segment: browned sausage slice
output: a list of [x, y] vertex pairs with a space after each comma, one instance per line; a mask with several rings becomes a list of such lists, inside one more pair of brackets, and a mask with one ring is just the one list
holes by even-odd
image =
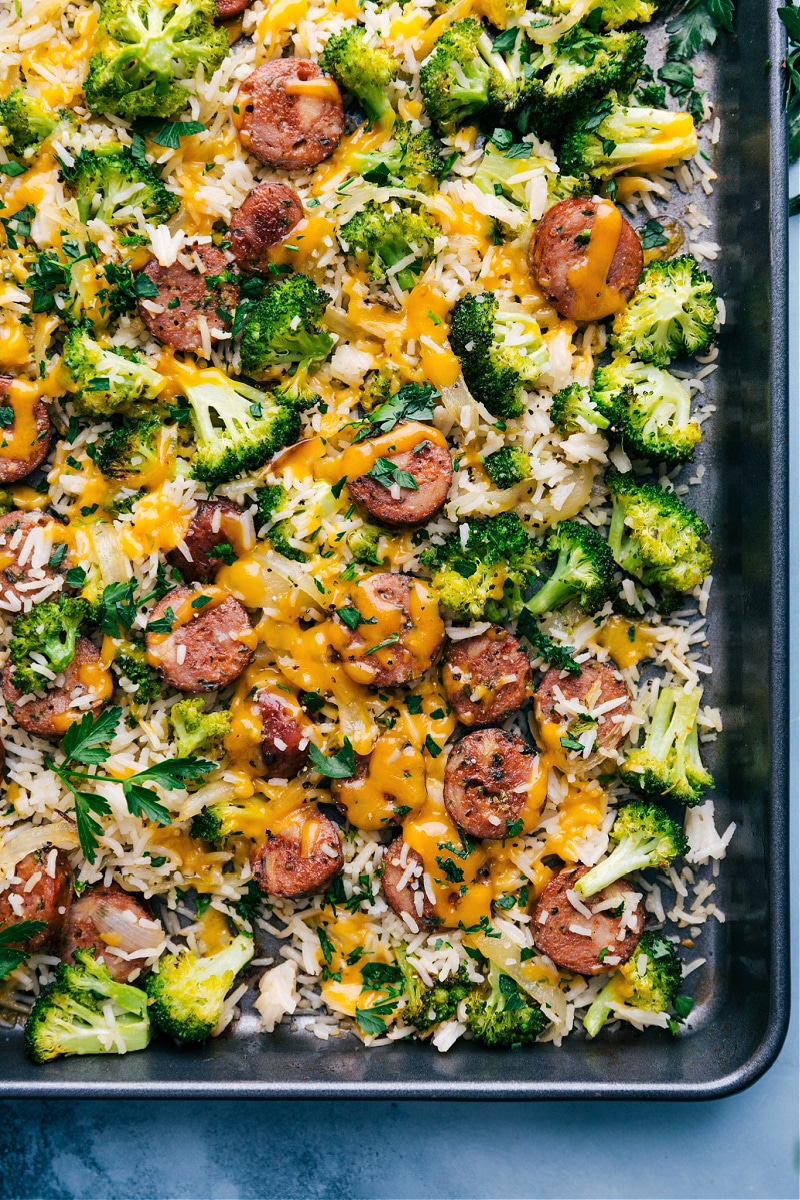
[[227, 20], [242, 13], [248, 6], [251, 0], [217, 0], [217, 15], [220, 20]]
[[[161, 671], [166, 681], [178, 690], [194, 693], [216, 690], [228, 686], [246, 669], [254, 654], [256, 638], [249, 616], [240, 602], [218, 588], [181, 586], [171, 591], [156, 604], [150, 615], [145, 637], [147, 662]], [[163, 620], [171, 622], [171, 631], [152, 628]]]
[[282, 58], [270, 61], [258, 67], [240, 85], [237, 104], [240, 110], [240, 134], [243, 146], [263, 163], [289, 170], [313, 167], [331, 155], [340, 141], [344, 128], [342, 101], [336, 84], [312, 61], [293, 58]]
[[[40, 600], [38, 589], [28, 585], [40, 581], [44, 599], [52, 594], [51, 581], [58, 575], [63, 576], [72, 565], [67, 554], [55, 568], [49, 565], [52, 553], [64, 541], [63, 525], [41, 511], [25, 511], [15, 510], [0, 517], [0, 602], [8, 611], [17, 612]], [[18, 585], [27, 585], [20, 591]]]
[[72, 906], [63, 955], [64, 961], [70, 962], [75, 950], [90, 950], [104, 963], [116, 981], [127, 982], [132, 975], [138, 975], [164, 941], [164, 930], [140, 899], [113, 884], [109, 887], [95, 887], [85, 893]]
[[402, 836], [398, 836], [385, 850], [383, 860], [382, 887], [387, 903], [401, 918], [404, 913], [412, 919], [420, 929], [433, 927], [433, 906], [424, 889], [423, 880], [424, 867], [422, 858], [417, 851], [406, 845]]
[[230, 225], [230, 249], [240, 269], [246, 271], [268, 271], [270, 263], [268, 250], [282, 241], [303, 218], [303, 205], [297, 193], [288, 184], [266, 182], [258, 185], [250, 192], [234, 215]]
[[315, 894], [323, 890], [341, 871], [344, 861], [340, 835], [334, 823], [321, 812], [304, 810], [296, 814], [266, 842], [255, 850], [251, 856], [251, 869], [258, 886], [265, 894], [287, 898], [299, 898]]
[[452, 641], [447, 645], [442, 677], [448, 700], [459, 721], [467, 727], [497, 724], [519, 708], [529, 694], [532, 672], [530, 660], [517, 639], [502, 626], [492, 625], [488, 630], [473, 637]]
[[611, 201], [593, 197], [568, 197], [549, 208], [536, 227], [530, 249], [530, 266], [534, 278], [561, 315], [577, 321], [600, 320], [618, 311], [633, 294], [643, 268], [643, 253], [641, 243], [634, 229]]
[[11, 420], [4, 419], [0, 431], [0, 484], [7, 484], [25, 477], [43, 461], [49, 449], [52, 429], [47, 408], [40, 399], [32, 405], [23, 401], [16, 402], [7, 395], [14, 381], [12, 377], [0, 376], [0, 410], [10, 410]]
[[448, 449], [424, 437], [413, 449], [387, 455], [387, 460], [400, 470], [412, 476], [416, 484], [416, 489], [390, 482], [388, 487], [376, 479], [365, 475], [351, 481], [348, 486], [355, 500], [365, 508], [371, 516], [389, 527], [415, 526], [428, 521], [444, 506], [452, 481], [452, 460]]
[[[541, 681], [534, 697], [534, 710], [540, 731], [547, 725], [557, 725], [559, 736], [566, 732], [573, 721], [580, 721], [580, 714], [571, 712], [572, 702], [577, 701], [581, 712], [590, 715], [607, 704], [614, 705], [597, 716], [596, 734], [593, 751], [588, 757], [576, 752], [570, 753], [569, 764], [582, 771], [596, 765], [601, 758], [612, 756], [626, 735], [627, 725], [625, 720], [632, 712], [628, 687], [623, 679], [611, 664], [588, 660], [581, 664], [581, 675], [568, 675], [553, 667], [548, 670]], [[551, 740], [545, 736], [544, 740], [549, 747]]]
[[[190, 269], [179, 261], [166, 268], [153, 259], [143, 271], [158, 290], [158, 296], [139, 300], [139, 314], [146, 326], [157, 340], [178, 350], [200, 353], [204, 347], [199, 318], [205, 318], [213, 345], [214, 335], [230, 330], [230, 321], [222, 314], [229, 313], [231, 320], [238, 301], [238, 288], [234, 282], [229, 264], [223, 253], [211, 244], [190, 244], [183, 253], [200, 262], [202, 269], [195, 263]], [[150, 305], [158, 307], [161, 311], [153, 312]]]
[[290, 779], [295, 777], [308, 762], [311, 739], [311, 725], [305, 720], [300, 705], [287, 696], [263, 690], [258, 693], [257, 701], [262, 720], [262, 751], [270, 778]]
[[481, 839], [501, 839], [509, 836], [509, 828], [519, 821], [528, 803], [539, 759], [529, 745], [518, 735], [491, 727], [465, 735], [450, 751], [445, 769], [444, 790], [445, 807], [452, 820], [471, 836]]
[[[2, 691], [15, 722], [27, 732], [49, 739], [59, 740], [73, 722], [80, 720], [87, 712], [98, 713], [111, 696], [113, 689], [112, 676], [101, 660], [100, 652], [90, 640], [84, 637], [78, 637], [74, 656], [64, 673], [62, 686], [48, 688], [44, 695], [21, 703], [24, 693], [14, 686], [12, 678], [16, 668], [9, 660], [4, 667], [2, 679]], [[91, 696], [90, 704], [83, 698]]]
[[230, 562], [252, 548], [252, 536], [245, 521], [245, 514], [241, 507], [225, 499], [198, 500], [189, 528], [184, 537], [183, 543], [191, 555], [190, 559], [185, 556], [183, 547], [179, 547], [167, 554], [167, 560], [171, 566], [180, 571], [185, 581], [189, 583], [211, 581], [222, 565]]
[[46, 846], [22, 859], [13, 870], [13, 878], [19, 881], [0, 894], [0, 927], [26, 920], [44, 921], [47, 927], [25, 943], [25, 948], [32, 952], [59, 946], [69, 916], [73, 890], [73, 874], [68, 858], [60, 849]]
[[436, 660], [444, 637], [444, 630], [435, 596], [427, 583], [407, 575], [383, 572], [371, 576], [350, 588], [340, 608], [356, 608], [363, 619], [354, 629], [336, 613], [330, 625], [331, 646], [341, 657], [344, 670], [354, 681], [378, 687], [406, 685], [420, 678]]
[[[632, 901], [636, 894], [631, 886], [622, 881], [616, 882], [583, 903], [592, 913], [590, 918], [572, 905], [567, 893], [574, 890], [576, 882], [588, 871], [588, 867], [581, 865], [564, 868], [550, 880], [539, 898], [533, 914], [531, 929], [536, 947], [550, 958], [557, 966], [585, 975], [594, 975], [613, 970], [630, 957], [640, 939], [645, 920], [641, 900]], [[600, 906], [604, 911], [594, 912]]]

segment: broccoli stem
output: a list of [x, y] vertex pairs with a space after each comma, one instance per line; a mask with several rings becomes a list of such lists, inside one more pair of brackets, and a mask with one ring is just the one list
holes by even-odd
[[654, 853], [657, 849], [661, 840], [660, 835], [656, 834], [643, 840], [629, 837], [623, 837], [608, 856], [596, 865], [576, 883], [575, 889], [582, 897], [589, 898], [624, 876], [652, 865]]
[[611, 1015], [611, 1004], [618, 1002], [619, 998], [617, 988], [618, 976], [615, 974], [598, 994], [586, 1012], [583, 1022], [584, 1027], [591, 1038], [596, 1037]]
[[569, 549], [562, 549], [559, 553], [556, 569], [551, 577], [535, 595], [525, 604], [525, 608], [535, 617], [557, 609], [569, 601], [574, 591], [573, 586], [563, 578], [567, 571], [573, 551]]

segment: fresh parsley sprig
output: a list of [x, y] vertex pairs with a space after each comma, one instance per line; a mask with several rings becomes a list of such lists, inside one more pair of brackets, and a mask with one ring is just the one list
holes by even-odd
[[[778, 9], [778, 14], [786, 29], [789, 42], [789, 48], [784, 63], [786, 82], [786, 106], [788, 129], [789, 157], [792, 163], [800, 157], [800, 8], [789, 5]], [[790, 202], [790, 214], [795, 215], [800, 209], [797, 198]]]
[[38, 920], [24, 920], [0, 927], [0, 980], [4, 979], [26, 961], [31, 953], [21, 947], [46, 928], [46, 922]]

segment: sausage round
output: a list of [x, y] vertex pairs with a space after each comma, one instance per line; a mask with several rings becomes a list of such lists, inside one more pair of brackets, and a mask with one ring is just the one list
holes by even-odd
[[165, 680], [177, 690], [194, 693], [217, 690], [226, 687], [241, 675], [252, 659], [254, 651], [252, 623], [244, 607], [233, 597], [227, 596], [218, 604], [190, 610], [190, 620], [165, 633], [151, 631], [152, 624], [164, 617], [170, 608], [177, 618], [180, 610], [191, 605], [192, 599], [203, 595], [203, 588], [181, 586], [166, 594], [152, 609], [145, 637], [148, 663], [161, 671]]
[[414, 526], [428, 521], [444, 506], [452, 481], [452, 461], [448, 449], [433, 441], [422, 439], [413, 449], [388, 455], [387, 460], [399, 469], [410, 474], [418, 485], [416, 489], [399, 486], [399, 494], [395, 499], [390, 489], [375, 479], [365, 475], [351, 481], [348, 486], [353, 498], [366, 509], [373, 518], [390, 527]]
[[[69, 915], [73, 892], [73, 875], [69, 860], [62, 850], [56, 850], [51, 873], [47, 868], [54, 848], [45, 846], [22, 859], [14, 868], [13, 876], [21, 881], [0, 894], [0, 927], [26, 920], [44, 921], [47, 927], [24, 943], [24, 948], [32, 952], [59, 946]], [[15, 905], [11, 903], [11, 896], [15, 897]]]
[[[332, 624], [331, 643], [341, 656], [344, 670], [356, 681], [378, 687], [407, 685], [420, 678], [436, 659], [445, 635], [434, 594], [426, 583], [413, 577], [396, 573], [382, 572], [368, 577], [352, 588], [347, 599], [347, 605], [354, 605], [368, 620], [352, 629], [335, 613]], [[388, 639], [383, 631], [391, 626]], [[387, 640], [397, 638], [382, 646]]]
[[216, 552], [218, 547], [227, 547], [238, 555], [242, 550], [244, 513], [241, 507], [226, 499], [198, 500], [183, 542], [192, 557], [187, 560], [181, 547], [172, 550], [166, 557], [171, 567], [179, 570], [187, 583], [205, 583], [211, 581], [221, 566], [231, 560], [229, 555], [223, 556]]
[[[35, 429], [33, 437], [22, 457], [11, 458], [0, 455], [0, 484], [12, 483], [24, 477], [34, 470], [44, 459], [50, 446], [52, 427], [47, 408], [40, 399], [34, 406], [33, 415]], [[4, 425], [0, 433], [0, 452], [7, 439], [13, 437], [16, 430], [16, 413], [10, 425]], [[12, 377], [0, 376], [0, 404], [6, 405], [6, 396], [14, 381]], [[13, 404], [7, 405], [13, 409]]]
[[344, 860], [340, 836], [336, 825], [322, 813], [302, 811], [250, 855], [252, 874], [262, 892], [268, 895], [290, 898], [301, 898], [321, 892], [342, 870]]
[[257, 701], [262, 721], [262, 751], [270, 778], [290, 779], [295, 777], [308, 762], [311, 740], [309, 723], [301, 719], [299, 706], [288, 698], [263, 689], [258, 695]]
[[590, 713], [595, 708], [615, 700], [620, 701], [617, 706], [597, 718], [596, 745], [597, 751], [585, 758], [570, 757], [569, 764], [585, 770], [588, 765], [596, 765], [600, 758], [612, 756], [626, 735], [626, 723], [620, 719], [631, 714], [630, 693], [625, 682], [611, 664], [589, 660], [581, 664], [581, 675], [564, 674], [554, 666], [546, 672], [534, 695], [534, 709], [539, 728], [550, 723], [566, 729], [573, 718], [559, 713], [557, 708], [562, 698], [567, 701], [577, 700]]
[[444, 788], [444, 804], [451, 819], [469, 835], [479, 839], [502, 839], [509, 835], [509, 827], [519, 820], [527, 803], [537, 756], [527, 743], [518, 735], [494, 728], [475, 731], [465, 736], [450, 751], [445, 769]]
[[[580, 865], [564, 868], [550, 880], [539, 897], [533, 914], [531, 930], [536, 947], [559, 967], [585, 975], [595, 975], [614, 970], [631, 956], [640, 939], [644, 923], [644, 912], [639, 899], [623, 936], [619, 937], [623, 915], [614, 916], [615, 908], [587, 917], [570, 903], [567, 894], [590, 868]], [[624, 902], [626, 895], [633, 894], [633, 888], [621, 880], [595, 894], [585, 905], [591, 910], [607, 901]], [[570, 926], [591, 930], [589, 934], [576, 932]]]
[[448, 700], [459, 721], [467, 727], [497, 724], [519, 708], [529, 694], [532, 672], [530, 661], [516, 637], [501, 626], [493, 625], [483, 633], [448, 643], [443, 667], [442, 678]]
[[[41, 511], [27, 511], [15, 510], [0, 517], [0, 559], [7, 564], [0, 571], [0, 598], [14, 611], [21, 609], [25, 601], [35, 600], [35, 588], [19, 592], [16, 585], [40, 581], [43, 588], [58, 575], [64, 575], [71, 565], [68, 554], [55, 569], [46, 560], [42, 566], [31, 566], [36, 557], [27, 546], [29, 534], [36, 528], [54, 531], [63, 529], [60, 523]], [[19, 563], [24, 557], [24, 564]], [[53, 546], [57, 544], [53, 538]]]
[[292, 58], [278, 58], [257, 67], [240, 85], [238, 99], [241, 116], [240, 136], [244, 147], [263, 163], [288, 170], [303, 170], [314, 166], [330, 156], [340, 141], [344, 128], [342, 101], [333, 81], [329, 81], [331, 96], [317, 96], [299, 91], [292, 93], [291, 86], [314, 80], [329, 80], [314, 61]]
[[560, 201], [548, 210], [536, 227], [530, 247], [530, 267], [536, 281], [561, 315], [574, 320], [599, 320], [610, 315], [620, 307], [620, 296], [628, 300], [634, 292], [643, 268], [643, 253], [641, 243], [631, 224], [623, 216], [618, 242], [604, 281], [600, 281], [603, 294], [580, 295], [571, 281], [572, 272], [582, 267], [593, 253], [599, 256], [604, 250], [599, 246], [594, 248], [585, 235], [593, 229], [600, 206], [607, 207], [611, 202], [594, 197], [573, 196]]
[[[182, 351], [201, 352], [203, 344], [199, 318], [205, 317], [211, 337], [231, 327], [218, 310], [229, 313], [232, 317], [238, 302], [238, 287], [232, 282], [221, 277], [226, 271], [230, 276], [230, 267], [223, 253], [211, 244], [189, 244], [183, 252], [201, 261], [202, 271], [195, 264], [190, 270], [178, 261], [166, 268], [153, 259], [144, 269], [144, 273], [157, 288], [158, 296], [138, 301], [139, 315], [157, 341]], [[155, 314], [145, 306], [150, 303], [159, 305], [163, 311]]]
[[136, 897], [114, 885], [107, 887], [93, 887], [73, 903], [68, 925], [63, 957], [66, 962], [71, 962], [75, 950], [89, 950], [105, 964], [114, 979], [118, 982], [127, 982], [131, 975], [140, 973], [147, 957], [139, 953], [132, 957], [137, 951], [156, 949], [163, 940], [163, 931], [150, 912]]
[[221, 20], [227, 20], [240, 14], [248, 7], [250, 0], [217, 0], [217, 17]]
[[[396, 914], [400, 916], [404, 913], [411, 917], [420, 928], [430, 928], [433, 924], [434, 909], [422, 883], [424, 866], [422, 858], [417, 851], [408, 846], [403, 854], [405, 840], [399, 835], [384, 851], [383, 862], [382, 887], [386, 901]], [[414, 870], [409, 875], [408, 868], [413, 862]], [[405, 876], [407, 877], [401, 890], [399, 886]], [[421, 901], [414, 898], [422, 896]]]
[[268, 271], [270, 263], [268, 250], [282, 241], [297, 225], [303, 219], [303, 207], [299, 196], [288, 184], [266, 182], [258, 185], [250, 192], [234, 215], [229, 230], [231, 252], [240, 269], [246, 271]]
[[[73, 658], [64, 672], [63, 686], [49, 688], [43, 696], [34, 698], [23, 704], [19, 703], [24, 693], [14, 686], [12, 677], [17, 667], [9, 661], [5, 665], [2, 678], [2, 691], [15, 722], [27, 732], [48, 739], [60, 740], [71, 723], [80, 720], [87, 712], [98, 713], [112, 693], [113, 685], [111, 674], [101, 661], [100, 652], [88, 638], [78, 637]], [[93, 697], [92, 704], [73, 707], [74, 700], [91, 693]]]

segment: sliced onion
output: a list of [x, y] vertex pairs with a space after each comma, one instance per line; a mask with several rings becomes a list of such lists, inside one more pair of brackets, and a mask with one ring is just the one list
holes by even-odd
[[118, 535], [111, 524], [100, 523], [92, 528], [91, 532], [96, 554], [96, 560], [98, 564], [104, 586], [113, 583], [125, 583], [129, 577], [129, 569], [128, 562], [121, 550]]
[[126, 960], [147, 959], [155, 957], [164, 944], [164, 931], [159, 921], [137, 915], [133, 907], [127, 907], [121, 895], [113, 901], [101, 892], [88, 892], [73, 904], [71, 922], [91, 923], [99, 938], [106, 946], [105, 952]]
[[79, 844], [77, 830], [70, 822], [62, 819], [51, 823], [24, 827], [7, 833], [0, 845], [0, 881], [13, 874], [15, 866], [30, 854], [50, 845], [66, 850], [74, 848]]
[[531, 39], [540, 44], [551, 44], [556, 41], [577, 24], [584, 17], [593, 0], [573, 0], [569, 13], [557, 20], [539, 27], [526, 26], [526, 31]]

